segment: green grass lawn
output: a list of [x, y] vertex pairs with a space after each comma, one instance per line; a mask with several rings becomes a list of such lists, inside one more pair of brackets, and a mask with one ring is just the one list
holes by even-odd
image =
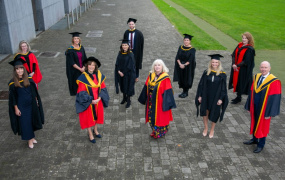
[[248, 31], [252, 33], [254, 37], [256, 46], [255, 47], [256, 49], [283, 50], [285, 49], [285, 15], [284, 11], [285, 7], [285, 0], [238, 0], [240, 1], [227, 0], [171, 0], [175, 3], [185, 8], [192, 13], [208, 22], [233, 38], [238, 41], [241, 41], [241, 34], [246, 31]]
[[[187, 18], [180, 13], [175, 9], [171, 7], [163, 1], [161, 0], [152, 0], [154, 3], [158, 8], [164, 15], [175, 27], [181, 34], [185, 33], [190, 34], [194, 36], [191, 42], [191, 43], [196, 49], [201, 50], [211, 50], [215, 49], [224, 50], [226, 49], [218, 42], [213, 38], [199, 28], [194, 24]], [[193, 35], [192, 32], [196, 32]]]

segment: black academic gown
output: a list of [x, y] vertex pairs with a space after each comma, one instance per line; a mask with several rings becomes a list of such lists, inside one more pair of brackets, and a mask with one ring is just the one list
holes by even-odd
[[[196, 63], [195, 56], [195, 52], [196, 52], [195, 48], [189, 48], [182, 46], [181, 45], [178, 49], [178, 51], [175, 60], [174, 74], [173, 81], [178, 81], [179, 87], [180, 88], [184, 88], [189, 89], [192, 87], [195, 71]], [[182, 64], [185, 64], [187, 62], [191, 63], [188, 65], [183, 69], [180, 68], [178, 62], [177, 63], [178, 58]]]
[[[44, 116], [42, 104], [41, 99], [38, 93], [36, 85], [32, 79], [33, 78], [29, 77], [32, 99], [32, 117], [31, 115], [32, 121], [32, 127], [34, 131], [41, 129], [42, 129], [44, 122]], [[18, 101], [18, 96], [16, 88], [21, 88], [19, 87], [15, 87], [14, 81], [12, 79], [9, 83], [9, 112], [11, 127], [15, 135], [16, 134], [21, 135], [21, 131], [22, 132], [19, 120], [19, 116], [16, 115], [14, 106], [17, 105]], [[21, 85], [23, 86], [23, 84], [21, 81]]]
[[[129, 96], [131, 96], [135, 94], [135, 88], [134, 90], [136, 74], [135, 71], [135, 63], [134, 56], [132, 52], [128, 53], [123, 53], [119, 52], [115, 65], [115, 73], [114, 71], [115, 77], [115, 82], [116, 92], [118, 95], [119, 91], [119, 85], [120, 87], [121, 92]], [[122, 78], [118, 73], [118, 71], [121, 71], [124, 75]]]
[[[248, 95], [248, 94], [250, 90], [251, 84], [253, 80], [253, 71], [255, 64], [254, 62], [255, 52], [254, 48], [251, 46], [244, 46], [240, 48], [237, 46], [235, 50], [233, 51], [232, 56], [232, 66], [234, 63], [236, 58], [239, 58], [235, 56], [236, 49], [237, 50], [238, 48], [238, 52], [237, 55], [239, 56], [240, 53], [242, 49], [247, 48], [248, 48], [244, 54], [242, 62], [239, 64], [236, 65], [239, 67], [240, 67], [237, 84], [236, 88], [236, 92], [240, 93], [238, 94], [243, 94]], [[233, 75], [234, 71], [232, 67], [231, 68], [231, 73], [229, 81], [229, 89], [232, 89], [233, 87]]]
[[[226, 85], [226, 76], [225, 72], [222, 72], [217, 76], [215, 71], [213, 71], [208, 75], [207, 76], [207, 71], [204, 71], [199, 83], [195, 100], [195, 102], [197, 109], [197, 115], [198, 117], [200, 111], [200, 116], [206, 116], [206, 110], [209, 110], [209, 120], [215, 123], [220, 119], [221, 122], [223, 120], [223, 116], [227, 107], [228, 103], [228, 99]], [[217, 105], [218, 100], [222, 100], [222, 104], [221, 105]], [[202, 99], [202, 101], [203, 102], [199, 103], [198, 99], [201, 95]], [[213, 75], [214, 77], [214, 81], [212, 81]], [[200, 110], [199, 112], [199, 107], [201, 104]]]
[[[141, 31], [140, 31], [136, 29], [133, 32], [135, 33], [134, 40], [134, 46], [132, 50], [132, 51], [134, 55], [135, 61], [135, 65], [137, 69], [141, 69], [142, 67], [143, 54], [144, 44], [144, 37]], [[124, 34], [124, 39], [126, 39], [130, 40], [129, 37], [130, 30], [126, 30]]]
[[83, 73], [72, 66], [75, 64], [80, 67], [79, 59], [77, 53], [77, 52], [81, 52], [82, 54], [82, 62], [86, 59], [87, 59], [85, 51], [83, 46], [81, 44], [79, 49], [74, 49], [72, 46], [68, 48], [66, 52], [65, 51], [66, 59], [66, 73], [68, 80], [69, 91], [71, 96], [75, 96], [77, 93], [78, 86], [76, 82], [77, 78]]

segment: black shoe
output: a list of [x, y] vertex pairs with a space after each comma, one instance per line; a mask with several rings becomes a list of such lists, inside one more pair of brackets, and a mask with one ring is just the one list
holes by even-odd
[[181, 96], [181, 98], [186, 98], [188, 95], [187, 91], [185, 94], [184, 92]]
[[90, 139], [89, 135], [87, 133], [88, 138], [91, 143], [96, 143], [96, 142], [95, 138], [91, 140]]
[[231, 102], [236, 101], [237, 101], [238, 97], [236, 97], [236, 98], [231, 100]]
[[246, 141], [244, 141], [243, 144], [248, 145], [257, 144], [257, 142], [251, 139], [252, 140]]
[[242, 101], [240, 100], [242, 99], [237, 98], [235, 99], [230, 103], [232, 104], [236, 104]]
[[183, 92], [177, 96], [181, 97], [180, 98], [184, 95], [184, 92]]
[[256, 153], [260, 153], [263, 149], [264, 148], [258, 147], [252, 152]]
[[128, 101], [125, 107], [128, 108], [130, 107], [131, 103], [131, 101]]
[[130, 107], [131, 103], [130, 96], [128, 96], [127, 99], [127, 103], [125, 107], [128, 108]]
[[96, 136], [94, 137], [101, 138], [103, 137], [99, 134], [97, 136], [95, 132], [93, 128], [93, 134]]
[[120, 104], [124, 104], [126, 101], [125, 97], [121, 102]]

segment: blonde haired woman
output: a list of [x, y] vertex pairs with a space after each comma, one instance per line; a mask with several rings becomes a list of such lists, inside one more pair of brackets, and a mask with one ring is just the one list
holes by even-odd
[[[204, 128], [203, 132], [203, 136], [207, 136], [208, 128], [208, 120], [212, 121], [211, 129], [209, 135], [210, 138], [213, 138], [214, 134], [214, 130], [216, 123], [219, 119], [222, 121], [225, 110], [228, 104], [228, 99], [226, 85], [226, 75], [224, 71], [222, 71], [222, 67], [220, 59], [221, 55], [219, 54], [215, 54], [211, 55], [208, 55], [212, 58], [208, 65], [208, 69], [204, 71], [199, 83], [195, 100], [195, 102], [197, 109], [197, 117], [200, 111], [200, 116], [203, 116]], [[199, 107], [201, 104], [200, 110], [199, 112]]]
[[152, 130], [151, 137], [156, 138], [154, 139], [160, 138], [165, 136], [168, 131], [169, 127], [169, 123], [173, 120], [171, 108], [176, 108], [171, 81], [168, 74], [169, 70], [161, 59], [156, 59], [152, 65], [151, 70], [140, 95], [138, 101], [142, 104], [144, 104], [146, 109], [146, 113], [145, 117], [146, 119], [145, 123], [149, 122]]
[[14, 59], [15, 60], [19, 58], [23, 59], [26, 62], [23, 64], [26, 70], [30, 77], [32, 77], [37, 86], [42, 79], [42, 75], [40, 71], [39, 64], [38, 66], [38, 61], [35, 55], [31, 52], [31, 48], [28, 42], [24, 40], [22, 40], [21, 42], [20, 40], [18, 52], [15, 56]]
[[72, 35], [72, 44], [67, 50], [65, 53], [66, 57], [66, 74], [68, 79], [69, 91], [71, 96], [75, 96], [77, 93], [78, 86], [76, 82], [77, 78], [84, 72], [85, 72], [85, 67], [83, 63], [83, 61], [87, 59], [86, 54], [84, 48], [81, 44], [81, 40], [79, 36], [82, 33], [78, 32], [71, 32], [73, 33], [68, 33]]

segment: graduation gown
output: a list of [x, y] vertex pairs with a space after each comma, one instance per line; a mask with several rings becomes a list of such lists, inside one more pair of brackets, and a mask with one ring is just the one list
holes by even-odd
[[[32, 78], [33, 77], [29, 77], [31, 93], [31, 97], [24, 97], [26, 98], [30, 98], [31, 102], [31, 111], [32, 113], [30, 117], [32, 122], [32, 130], [35, 131], [41, 129], [42, 129], [44, 122], [44, 116], [42, 104], [41, 99], [38, 93], [36, 85]], [[8, 102], [9, 108], [9, 115], [10, 119], [11, 127], [15, 135], [17, 134], [20, 135], [22, 134], [22, 131], [20, 123], [20, 117], [15, 114], [15, 110], [14, 105], [18, 105], [19, 101], [18, 101], [21, 95], [17, 93], [17, 88], [21, 88], [19, 87], [15, 87], [15, 85], [13, 79], [9, 81], [9, 104]], [[23, 87], [24, 89], [23, 80], [21, 80], [20, 83]], [[21, 117], [24, 114], [20, 108], [21, 107], [18, 107], [22, 113]], [[24, 117], [22, 117], [22, 118], [26, 118]]]
[[[178, 51], [175, 60], [174, 74], [173, 81], [178, 81], [179, 87], [180, 88], [190, 88], [192, 87], [195, 71], [196, 64], [195, 55], [196, 51], [195, 48], [190, 47], [190, 48], [185, 47], [181, 45], [178, 49]], [[180, 68], [178, 62], [177, 63], [178, 58], [182, 64], [185, 64], [187, 62], [191, 63], [188, 65], [183, 69]]]
[[[104, 122], [104, 107], [108, 107], [109, 97], [107, 89], [105, 85], [105, 77], [98, 69], [98, 72], [94, 74], [90, 74], [86, 72], [82, 73], [79, 77], [76, 82], [78, 85], [78, 91], [76, 97], [76, 101], [75, 105], [76, 107], [76, 111], [79, 115], [79, 118], [81, 129], [83, 129], [91, 127], [98, 123], [99, 124], [103, 124]], [[96, 104], [92, 104], [92, 100], [93, 100], [99, 99], [97, 98], [101, 97], [101, 100]]]
[[80, 67], [83, 67], [83, 63], [80, 63], [80, 61], [78, 55], [79, 54], [81, 53], [82, 57], [81, 58], [81, 62], [82, 62], [86, 59], [87, 59], [85, 51], [83, 46], [81, 45], [80, 44], [79, 49], [76, 49], [72, 46], [69, 47], [65, 53], [66, 57], [66, 73], [68, 81], [69, 91], [71, 96], [75, 96], [76, 95], [78, 86], [76, 82], [77, 78], [83, 73], [72, 66], [75, 64]]
[[27, 63], [23, 63], [23, 65], [29, 74], [33, 72], [34, 72], [34, 74], [32, 78], [37, 85], [42, 79], [42, 74], [41, 74], [37, 59], [36, 60], [36, 56], [30, 51], [25, 54], [21, 54], [19, 53], [15, 55], [14, 60], [18, 58], [19, 57], [20, 57]]
[[249, 44], [245, 46], [244, 47], [242, 43], [239, 43], [235, 50], [233, 51], [232, 56], [232, 65], [235, 64], [238, 66], [238, 71], [234, 71], [232, 67], [231, 68], [231, 73], [229, 81], [229, 89], [233, 88], [233, 92], [238, 92], [241, 94], [248, 94], [251, 86], [253, 74], [253, 69], [255, 65], [254, 62], [255, 51], [253, 47], [249, 45]]
[[[135, 87], [134, 89], [135, 84], [135, 80], [136, 76], [135, 71], [135, 63], [134, 56], [132, 52], [128, 53], [123, 53], [119, 52], [116, 60], [115, 67], [115, 73], [114, 71], [115, 78], [115, 82], [116, 92], [118, 95], [119, 91], [119, 85], [120, 87], [121, 92], [129, 96], [131, 96], [135, 94]], [[121, 71], [124, 75], [122, 78], [118, 73], [118, 71]]]
[[[163, 72], [155, 82], [154, 79], [156, 75], [155, 73], [150, 73], [148, 77], [142, 90], [138, 100], [140, 103], [145, 105], [145, 123], [149, 122], [149, 118], [152, 118], [151, 119], [153, 126], [165, 126], [169, 125], [169, 122], [174, 120], [173, 119], [172, 113], [171, 109], [176, 108], [176, 103], [175, 103], [173, 90], [171, 85], [171, 81], [168, 74]], [[150, 117], [149, 116], [148, 111], [149, 113], [149, 97], [148, 95], [150, 86], [154, 86], [151, 98], [151, 102], [152, 104], [151, 108], [152, 113], [151, 113]]]
[[[224, 114], [228, 104], [228, 98], [226, 86], [226, 74], [222, 70], [218, 76], [216, 75], [216, 71], [212, 71], [208, 76], [207, 74], [207, 70], [205, 70], [201, 78], [198, 86], [196, 95], [195, 102], [197, 109], [197, 115], [198, 117], [200, 111], [200, 116], [206, 116], [206, 110], [209, 110], [209, 120], [215, 123], [220, 119], [221, 122], [223, 119]], [[217, 105], [218, 100], [222, 100], [222, 104], [221, 105]], [[199, 104], [198, 98], [202, 96], [202, 100]], [[199, 107], [201, 104], [200, 110], [199, 112]]]
[[132, 51], [134, 55], [135, 61], [135, 66], [137, 69], [141, 69], [142, 67], [143, 54], [144, 44], [144, 37], [141, 31], [140, 31], [136, 29], [132, 31], [128, 29], [129, 30], [126, 30], [124, 34], [124, 38], [122, 39], [126, 39], [130, 40], [129, 35], [130, 32], [134, 32], [135, 33], [134, 38], [134, 45]]
[[[253, 134], [256, 138], [260, 138], [267, 137], [268, 133], [269, 133], [271, 117], [273, 117], [280, 114], [281, 92], [281, 84], [280, 80], [276, 78], [273, 74], [269, 74], [267, 78], [263, 80], [263, 82], [257, 89], [257, 83], [262, 73], [259, 73], [254, 76], [253, 81], [251, 88], [250, 95], [249, 93], [247, 101], [244, 108], [249, 111], [250, 111], [251, 121], [250, 134]], [[270, 117], [269, 119], [265, 119], [265, 117]]]

